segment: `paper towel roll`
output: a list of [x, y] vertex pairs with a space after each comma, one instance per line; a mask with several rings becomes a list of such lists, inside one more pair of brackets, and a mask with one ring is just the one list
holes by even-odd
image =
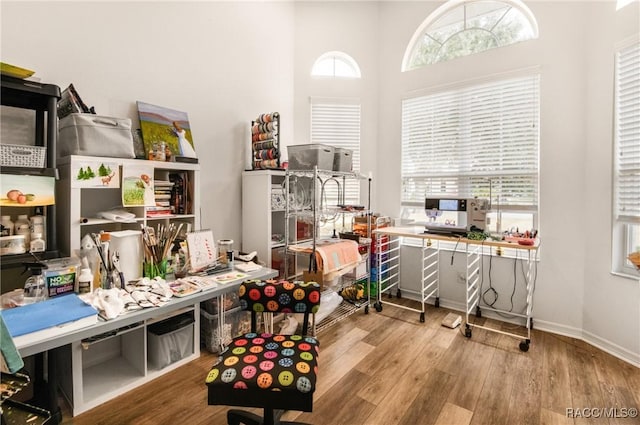
[[111, 237], [110, 244], [110, 253], [119, 252], [119, 256], [120, 268], [127, 282], [142, 277], [143, 250], [142, 243], [141, 231], [133, 230], [120, 231], [110, 232]]

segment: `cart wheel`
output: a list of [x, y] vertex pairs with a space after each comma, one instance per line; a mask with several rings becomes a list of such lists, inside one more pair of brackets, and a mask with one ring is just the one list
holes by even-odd
[[423, 323], [425, 322], [425, 314], [426, 313], [422, 312], [420, 314], [420, 322]]
[[529, 321], [529, 329], [532, 330], [533, 330], [533, 318], [530, 318]]
[[465, 337], [470, 338], [472, 337], [472, 332], [468, 324], [467, 323], [465, 330], [465, 334], [464, 332]]
[[399, 288], [396, 293], [396, 296], [399, 300], [401, 297], [401, 291]]
[[520, 342], [519, 347], [520, 350], [524, 352], [527, 352], [529, 349], [529, 345], [530, 345], [528, 340]]
[[393, 296], [391, 292], [389, 290], [388, 297], [390, 300]]
[[476, 309], [476, 314], [475, 312], [476, 317], [481, 318], [482, 316], [481, 310], [479, 306], [477, 306]]
[[435, 300], [434, 306], [437, 308], [441, 307], [440, 306], [439, 297], [436, 297]]
[[383, 308], [382, 309], [382, 304], [378, 302], [374, 304], [374, 306], [377, 312], [381, 312]]
[[369, 312], [369, 306], [367, 306], [369, 305], [365, 306], [365, 311], [364, 309], [365, 314], [368, 314]]

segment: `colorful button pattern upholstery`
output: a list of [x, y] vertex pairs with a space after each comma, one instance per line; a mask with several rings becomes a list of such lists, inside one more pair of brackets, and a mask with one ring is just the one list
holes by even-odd
[[279, 281], [275, 280], [248, 280], [241, 284], [239, 288], [239, 292], [241, 307], [247, 310], [252, 310], [258, 313], [265, 312], [304, 313], [317, 313], [320, 303], [320, 286], [315, 282], [309, 282], [297, 281], [291, 282], [284, 280]]
[[[315, 337], [298, 335], [284, 335], [261, 333], [248, 333], [234, 339], [225, 354], [219, 358], [219, 362], [211, 369], [206, 379], [207, 385], [227, 387], [229, 391], [253, 389], [281, 391], [288, 393], [312, 394], [315, 389], [318, 365], [319, 343]], [[316, 282], [261, 281], [253, 280], [242, 283], [239, 289], [242, 308], [256, 312], [284, 312], [315, 313], [319, 307], [320, 299], [320, 287]]]

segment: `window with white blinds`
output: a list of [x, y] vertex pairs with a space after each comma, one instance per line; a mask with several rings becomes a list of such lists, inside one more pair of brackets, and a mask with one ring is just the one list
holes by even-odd
[[[360, 168], [360, 129], [361, 111], [359, 99], [349, 99], [311, 98], [311, 142], [349, 149], [353, 151], [353, 170], [357, 172]], [[356, 205], [360, 203], [359, 199], [360, 187], [359, 182], [352, 179], [347, 181], [344, 190], [345, 204]], [[334, 205], [338, 203], [338, 194], [337, 185], [327, 184], [326, 189], [327, 202]]]
[[494, 210], [497, 204], [503, 210], [537, 211], [538, 202], [539, 148], [539, 75], [527, 76], [469, 86], [402, 100], [402, 205], [423, 207], [425, 196], [477, 197], [491, 199]]
[[636, 43], [617, 52], [616, 57], [615, 130], [615, 215], [617, 221], [640, 223], [640, 43]]
[[636, 278], [637, 274], [636, 268], [629, 259], [629, 255], [634, 252], [640, 252], [640, 42], [637, 38], [632, 42], [627, 42], [615, 54], [615, 98], [614, 129], [614, 219], [612, 237], [612, 263], [613, 271]]

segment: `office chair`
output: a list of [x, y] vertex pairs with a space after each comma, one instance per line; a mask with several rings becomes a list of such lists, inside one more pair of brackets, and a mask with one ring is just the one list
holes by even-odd
[[[209, 372], [206, 379], [209, 405], [225, 405], [264, 408], [263, 418], [250, 412], [233, 409], [228, 411], [227, 420], [229, 425], [293, 425], [293, 422], [280, 422], [281, 415], [287, 410], [312, 412], [313, 398], [317, 374], [318, 340], [309, 334], [309, 316], [318, 312], [320, 301], [320, 286], [314, 282], [302, 282], [249, 280], [239, 285], [240, 307], [251, 312], [251, 332], [233, 339], [227, 350]], [[303, 313], [304, 317], [301, 334], [287, 335], [257, 332], [257, 313]]]

